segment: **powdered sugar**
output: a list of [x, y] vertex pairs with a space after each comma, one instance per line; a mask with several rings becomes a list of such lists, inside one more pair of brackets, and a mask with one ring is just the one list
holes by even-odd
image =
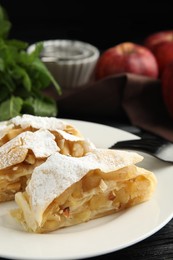
[[36, 158], [42, 158], [47, 157], [56, 152], [60, 150], [55, 141], [54, 140], [55, 138], [53, 134], [52, 134], [47, 130], [39, 130], [35, 132], [33, 132], [27, 131], [20, 134], [2, 146], [0, 148], [0, 169], [4, 169], [5, 168], [21, 162], [25, 159], [28, 149], [32, 150]]
[[46, 117], [36, 116], [25, 114], [24, 115], [15, 117], [8, 121], [14, 124], [16, 126], [21, 126], [23, 129], [31, 126], [32, 127], [36, 129], [47, 129], [52, 131], [57, 129], [61, 129], [61, 130], [65, 129], [66, 124], [61, 120], [54, 117]]
[[60, 150], [55, 141], [54, 140], [55, 138], [53, 134], [52, 134], [47, 130], [42, 130], [42, 129], [33, 133], [31, 132], [27, 132], [27, 135], [25, 135], [26, 132], [23, 133], [24, 136], [23, 141], [23, 147], [29, 149], [31, 149], [36, 157], [36, 158], [43, 157], [47, 157], [54, 153], [55, 152]]
[[103, 149], [96, 149], [86, 155], [86, 156], [78, 158], [65, 156], [58, 153], [53, 154], [48, 158], [46, 162], [34, 169], [31, 179], [26, 189], [26, 190], [29, 195], [34, 216], [37, 222], [41, 223], [43, 213], [47, 206], [57, 197], [69, 187], [74, 183], [78, 181], [91, 170], [98, 169], [104, 172], [109, 172], [117, 170], [121, 168], [141, 161], [143, 157], [135, 153], [131, 152]]

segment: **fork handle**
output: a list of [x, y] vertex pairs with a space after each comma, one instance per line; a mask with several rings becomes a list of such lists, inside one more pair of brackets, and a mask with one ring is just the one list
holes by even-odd
[[[115, 143], [112, 147], [111, 145], [110, 149], [124, 149], [139, 150], [145, 152], [151, 153], [155, 153], [157, 151], [158, 145], [163, 145], [160, 142], [162, 141], [155, 139], [151, 138], [149, 139], [140, 139], [134, 140], [122, 141]], [[165, 143], [163, 140], [163, 144]]]

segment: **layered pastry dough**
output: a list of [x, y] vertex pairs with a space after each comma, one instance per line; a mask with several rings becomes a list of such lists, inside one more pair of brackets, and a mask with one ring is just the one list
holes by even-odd
[[2, 146], [0, 148], [0, 202], [9, 200], [13, 199], [16, 192], [25, 190], [26, 183], [31, 174], [33, 169], [45, 161], [47, 157], [54, 153], [59, 151], [60, 149], [55, 141], [55, 136], [47, 130], [38, 130], [35, 132], [31, 132], [27, 131], [20, 134], [12, 139]]
[[2, 122], [0, 125], [0, 146], [1, 146], [21, 133], [27, 131], [35, 132], [39, 129], [49, 130], [55, 136], [55, 140], [60, 149], [60, 153], [77, 157], [83, 156], [95, 146], [88, 140], [83, 137], [79, 130], [72, 125], [66, 123], [62, 120], [52, 117], [43, 117], [28, 115], [25, 114], [21, 116], [17, 116], [13, 118], [8, 121]]
[[34, 169], [32, 175], [25, 192], [18, 192], [15, 196], [15, 200], [19, 207], [17, 210], [12, 211], [12, 215], [20, 222], [27, 231], [39, 233], [53, 231], [63, 227], [69, 226], [114, 213], [147, 200], [151, 197], [156, 185], [156, 179], [153, 173], [134, 165], [144, 158], [136, 153], [132, 152], [104, 149], [94, 149], [93, 151], [80, 158], [63, 155], [57, 152], [52, 155], [42, 164]]
[[28, 115], [21, 116], [18, 116], [0, 124], [0, 202], [14, 199], [15, 192], [24, 191], [28, 179], [32, 173], [35, 167], [41, 164], [51, 155], [56, 152], [68, 155], [79, 157], [84, 155], [89, 151], [93, 149], [94, 145], [89, 141], [84, 138], [76, 128], [63, 122], [63, 121], [56, 118], [39, 117]]

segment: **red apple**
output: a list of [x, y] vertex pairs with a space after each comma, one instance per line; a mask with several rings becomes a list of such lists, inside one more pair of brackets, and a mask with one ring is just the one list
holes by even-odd
[[168, 42], [173, 41], [173, 30], [168, 30], [166, 31], [162, 31], [154, 33], [148, 36], [144, 41], [144, 45], [151, 50], [153, 50], [157, 44], [165, 42]]
[[166, 106], [169, 113], [173, 120], [173, 62], [170, 62], [165, 68], [163, 72], [161, 77], [162, 87], [163, 98]]
[[95, 72], [96, 79], [100, 79], [108, 76], [117, 74], [122, 73], [131, 73], [156, 78], [158, 77], [158, 66], [155, 58], [151, 51], [145, 47], [131, 42], [125, 42], [110, 48], [104, 52], [103, 52], [98, 61]]
[[170, 31], [163, 31], [152, 34], [145, 39], [144, 41], [144, 45], [152, 51], [155, 56], [158, 63], [159, 69], [159, 70], [160, 77], [166, 65], [173, 61], [173, 30], [168, 30]]

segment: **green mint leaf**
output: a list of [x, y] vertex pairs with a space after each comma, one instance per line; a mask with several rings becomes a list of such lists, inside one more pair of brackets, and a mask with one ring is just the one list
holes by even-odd
[[50, 98], [49, 98], [45, 96], [43, 98], [43, 96], [41, 97], [30, 97], [24, 101], [23, 105], [22, 110], [23, 113], [27, 113], [36, 115], [41, 116], [56, 116], [57, 114], [57, 106], [55, 101]]
[[31, 80], [26, 70], [23, 68], [17, 65], [16, 65], [14, 69], [13, 70], [13, 78], [17, 78], [21, 83], [21, 86], [22, 84], [24, 88], [29, 92], [31, 91], [32, 85]]
[[0, 59], [0, 71], [3, 72], [5, 68], [4, 60], [1, 58]]
[[50, 79], [47, 75], [42, 68], [42, 64], [40, 67], [39, 64], [40, 63], [42, 63], [41, 60], [40, 61], [37, 57], [27, 68], [27, 69], [30, 75], [32, 82], [32, 86], [33, 86], [32, 90], [34, 91], [37, 90], [41, 90], [47, 88], [50, 84], [51, 83]]
[[[16, 85], [13, 78], [12, 78], [10, 74], [11, 74], [9, 71], [9, 74], [7, 70], [6, 73], [0, 73], [0, 89], [2, 88], [8, 92], [9, 94], [14, 92], [16, 88]], [[2, 93], [1, 94], [2, 96]]]
[[5, 11], [0, 4], [0, 120], [6, 120], [17, 115], [21, 113], [26, 112], [36, 115], [57, 116], [57, 106], [55, 100], [43, 95], [42, 90], [48, 87], [52, 83], [59, 94], [61, 94], [61, 89], [59, 85], [51, 74], [48, 69], [40, 59], [43, 46], [42, 42], [38, 43], [32, 53], [27, 52], [28, 43], [19, 40], [7, 38], [9, 31], [11, 27], [11, 24]]
[[8, 120], [11, 118], [16, 116], [19, 115], [22, 108], [23, 102], [21, 98], [12, 96], [11, 98], [1, 103], [0, 108], [0, 119], [1, 121]]
[[36, 69], [41, 73], [43, 74], [41, 75], [44, 75], [52, 82], [56, 89], [59, 95], [62, 93], [61, 90], [61, 89], [59, 85], [54, 78], [47, 68], [41, 60], [37, 59], [36, 58], [32, 64], [32, 66]]
[[0, 7], [0, 38], [6, 38], [8, 35], [11, 28], [11, 22], [9, 21], [8, 16], [5, 10], [1, 5]]
[[6, 44], [9, 46], [16, 48], [18, 50], [26, 50], [27, 46], [28, 48], [28, 43], [26, 42], [14, 39], [9, 39], [11, 40], [6, 40]]

